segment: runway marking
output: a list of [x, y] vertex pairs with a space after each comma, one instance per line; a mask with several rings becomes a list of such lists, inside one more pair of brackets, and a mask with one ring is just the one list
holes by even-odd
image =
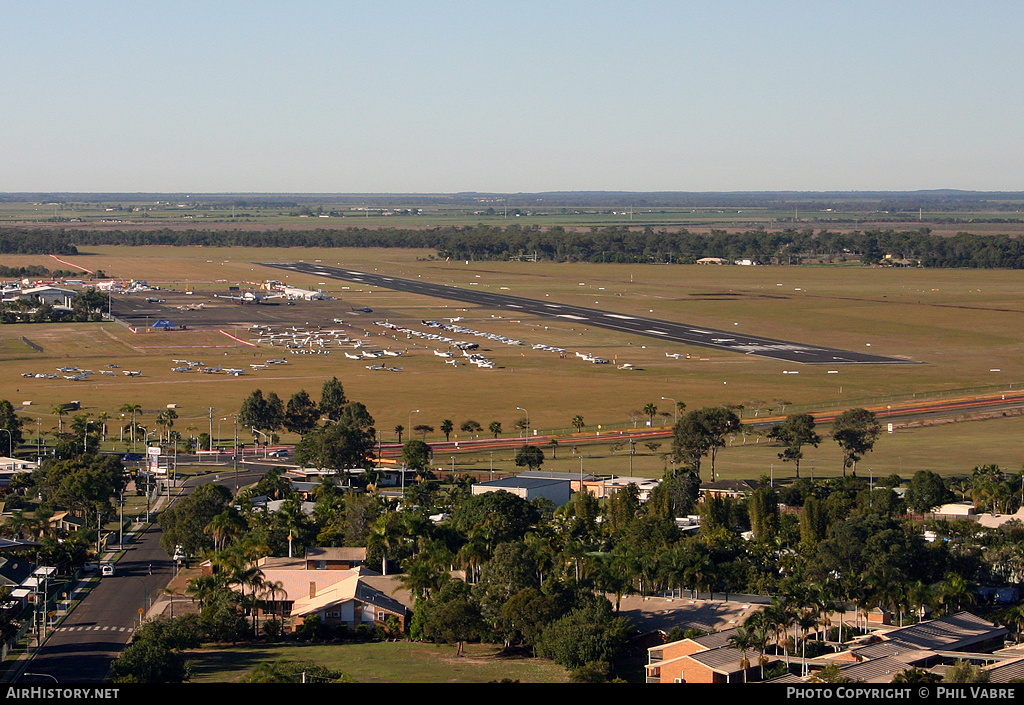
[[[878, 355], [867, 355], [850, 351], [750, 336], [744, 339], [729, 338], [726, 331], [687, 328], [685, 324], [610, 313], [606, 311], [514, 297], [523, 305], [513, 306], [533, 314], [587, 322], [591, 325], [616, 330], [635, 335], [646, 335], [672, 341], [742, 354], [751, 354], [778, 360], [786, 360], [800, 364], [870, 364], [917, 363], [909, 358]], [[437, 298], [457, 300], [483, 306], [505, 307], [509, 297], [491, 294], [484, 296], [449, 284], [416, 286], [413, 281], [388, 277], [388, 287]], [[365, 283], [360, 277], [364, 276], [376, 286], [385, 280], [382, 276], [348, 270], [332, 270], [337, 273], [324, 272], [323, 276]], [[641, 330], [638, 324], [665, 324], [669, 331], [654, 329]], [[282, 267], [303, 271], [303, 267], [295, 264], [260, 263], [265, 266]], [[556, 310], [565, 307], [577, 314], [559, 314]], [[629, 322], [622, 326], [612, 323], [615, 319]], [[719, 336], [709, 340], [706, 336]]]

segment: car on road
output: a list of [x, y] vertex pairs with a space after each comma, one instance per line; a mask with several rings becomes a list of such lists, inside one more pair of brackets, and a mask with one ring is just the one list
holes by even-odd
[[127, 453], [121, 458], [123, 462], [133, 462], [140, 461], [144, 459], [144, 455], [137, 453]]
[[276, 458], [287, 457], [288, 455], [288, 451], [284, 449], [278, 449], [268, 453], [268, 457], [272, 457]]
[[114, 576], [115, 574], [115, 568], [113, 564], [109, 563], [105, 563], [101, 565], [101, 574], [103, 577]]

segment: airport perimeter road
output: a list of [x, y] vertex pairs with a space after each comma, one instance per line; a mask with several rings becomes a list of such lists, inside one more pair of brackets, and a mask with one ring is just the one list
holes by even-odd
[[842, 350], [717, 330], [662, 320], [621, 314], [596, 309], [498, 294], [350, 270], [313, 263], [258, 263], [264, 266], [450, 300], [513, 312], [563, 320], [662, 340], [803, 364], [832, 365], [857, 364], [905, 364], [917, 362], [909, 359]]

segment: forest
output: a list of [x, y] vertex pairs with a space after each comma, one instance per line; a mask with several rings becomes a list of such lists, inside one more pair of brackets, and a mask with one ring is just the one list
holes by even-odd
[[964, 232], [951, 236], [933, 234], [927, 227], [914, 230], [870, 229], [841, 232], [809, 228], [772, 231], [758, 229], [735, 233], [714, 229], [707, 233], [647, 227], [638, 231], [625, 226], [594, 227], [585, 232], [565, 228], [515, 225], [502, 227], [482, 224], [428, 228], [361, 228], [290, 230], [155, 229], [146, 231], [10, 228], [0, 231], [0, 254], [77, 254], [79, 247], [110, 245], [122, 246], [291, 247], [367, 247], [433, 249], [440, 258], [472, 260], [504, 260], [525, 255], [558, 262], [693, 263], [702, 258], [747, 259], [763, 264], [797, 265], [804, 263], [858, 261], [865, 265], [894, 262], [904, 266], [940, 268], [1024, 268], [1024, 239], [1006, 234], [981, 235]]

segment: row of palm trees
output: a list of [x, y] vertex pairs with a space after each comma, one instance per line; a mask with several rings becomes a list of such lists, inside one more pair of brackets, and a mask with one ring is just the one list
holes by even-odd
[[[121, 440], [124, 441], [124, 433], [128, 433], [129, 441], [134, 449], [139, 440], [145, 441], [147, 437], [147, 428], [138, 424], [138, 417], [144, 412], [141, 405], [129, 402], [122, 405], [119, 410], [122, 417], [130, 417], [130, 422], [123, 425]], [[89, 435], [90, 427], [93, 423], [99, 424], [97, 430], [101, 441], [106, 442], [108, 434], [108, 422], [113, 418], [109, 412], [103, 411], [96, 415], [95, 421], [91, 420], [91, 414], [85, 413], [75, 414], [72, 419], [72, 430], [77, 436]], [[175, 408], [167, 408], [158, 413], [154, 421], [158, 433], [157, 438], [159, 443], [171, 442], [175, 440], [173, 432], [174, 422], [179, 418]], [[72, 410], [65, 405], [59, 404], [52, 407], [51, 412], [58, 419], [57, 436], [64, 435], [64, 417], [69, 415]], [[198, 430], [193, 424], [186, 429], [191, 433]]]
[[[763, 679], [770, 648], [775, 655], [785, 654], [788, 668], [799, 642], [803, 673], [807, 675], [807, 645], [812, 637], [824, 642], [835, 623], [839, 645], [845, 642], [846, 637], [868, 628], [868, 612], [874, 608], [887, 609], [898, 615], [899, 626], [903, 626], [904, 618], [910, 613], [920, 620], [930, 610], [937, 616], [948, 615], [968, 608], [975, 603], [971, 586], [960, 574], [950, 573], [945, 579], [932, 585], [915, 582], [905, 585], [899, 582], [872, 585], [862, 580], [845, 581], [841, 579], [804, 583], [799, 591], [773, 598], [770, 604], [750, 614], [729, 639], [729, 645], [742, 652], [741, 664], [745, 675], [751, 666], [747, 653], [756, 650]], [[1005, 610], [1003, 622], [1015, 625], [1018, 632], [1024, 628], [1024, 605]], [[847, 625], [846, 615], [851, 606], [854, 612], [853, 625]]]

